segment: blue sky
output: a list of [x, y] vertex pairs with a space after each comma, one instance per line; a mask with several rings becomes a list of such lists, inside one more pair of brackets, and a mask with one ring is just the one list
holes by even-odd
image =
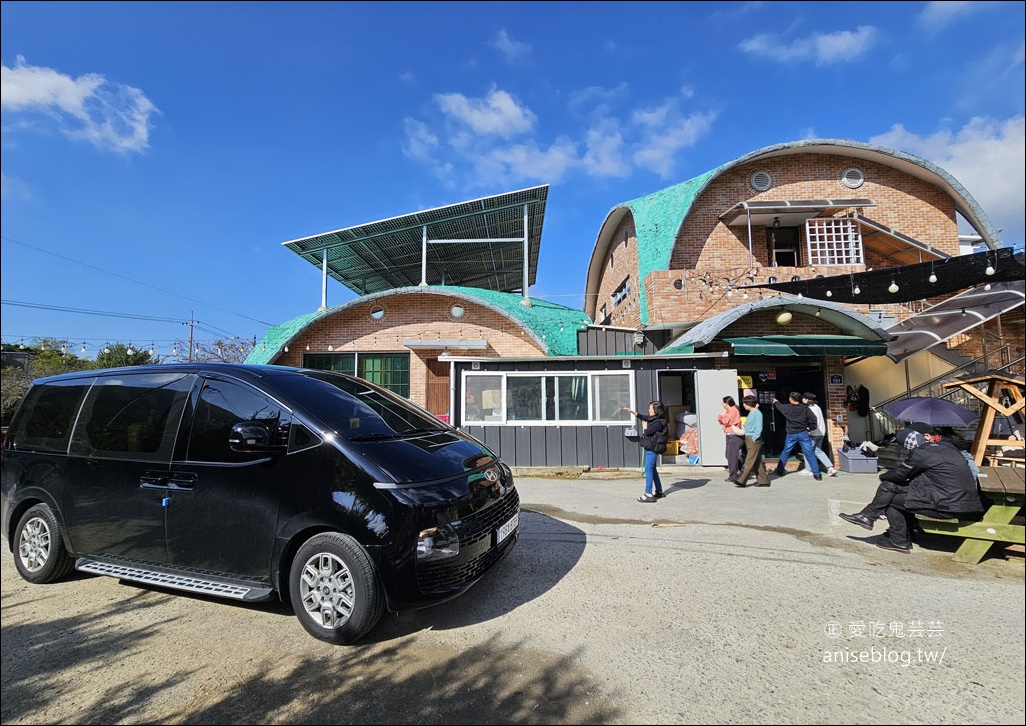
[[[280, 245], [287, 240], [545, 183], [550, 188], [534, 297], [581, 308], [587, 266], [601, 222], [615, 205], [683, 181], [764, 146], [810, 138], [840, 138], [892, 147], [923, 157], [950, 172], [981, 204], [1007, 245], [1022, 246], [1024, 231], [1024, 2], [547, 3], [2, 2], [2, 341], [63, 338], [90, 359], [107, 341], [153, 347], [166, 358], [195, 318], [198, 339], [262, 337], [266, 328], [316, 309], [320, 303], [320, 271]], [[353, 293], [331, 281], [328, 306], [352, 300]]]

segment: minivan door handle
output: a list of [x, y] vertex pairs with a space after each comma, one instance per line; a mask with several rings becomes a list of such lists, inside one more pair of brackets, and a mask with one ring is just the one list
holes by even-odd
[[140, 478], [140, 484], [141, 488], [156, 489], [163, 489], [168, 487], [168, 480], [166, 472], [145, 472]]
[[171, 472], [167, 478], [169, 488], [183, 490], [191, 490], [194, 486], [198, 476], [192, 472]]

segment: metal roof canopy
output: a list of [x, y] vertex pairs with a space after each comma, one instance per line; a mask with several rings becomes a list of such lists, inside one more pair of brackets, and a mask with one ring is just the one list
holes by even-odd
[[952, 297], [888, 329], [896, 338], [888, 344], [887, 354], [894, 362], [899, 362], [917, 353], [928, 349], [1017, 307], [1022, 306], [1026, 297], [1024, 293], [1024, 281], [1020, 280], [992, 283], [989, 291], [982, 285]]
[[873, 199], [855, 198], [857, 199], [817, 200], [744, 201], [740, 202], [718, 216], [725, 225], [732, 226], [752, 225], [761, 227], [773, 225], [774, 219], [778, 219], [781, 226], [796, 226], [803, 223], [810, 218], [819, 216], [822, 212], [836, 209], [872, 207], [877, 205]]
[[415, 285], [453, 285], [509, 292], [521, 291], [528, 305], [528, 287], [535, 282], [548, 185], [458, 203], [281, 243], [286, 247], [322, 270], [322, 308], [326, 305], [326, 279], [331, 277], [359, 295]]

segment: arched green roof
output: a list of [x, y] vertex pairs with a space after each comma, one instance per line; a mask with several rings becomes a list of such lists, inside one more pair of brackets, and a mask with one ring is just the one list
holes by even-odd
[[549, 356], [572, 356], [578, 354], [577, 332], [589, 325], [591, 321], [583, 311], [537, 299], [530, 299], [530, 305], [524, 305], [524, 296], [479, 288], [448, 286], [416, 286], [399, 288], [361, 297], [329, 310], [306, 314], [269, 329], [263, 340], [257, 344], [245, 361], [251, 364], [264, 364], [272, 362], [286, 345], [312, 323], [321, 317], [336, 314], [354, 306], [374, 300], [403, 295], [418, 294], [445, 295], [480, 304], [513, 321], [533, 338]]
[[800, 153], [829, 153], [870, 160], [899, 170], [941, 187], [954, 199], [957, 210], [973, 227], [991, 250], [1001, 246], [1000, 238], [984, 211], [963, 186], [947, 172], [927, 160], [894, 149], [842, 139], [808, 139], [773, 145], [754, 151], [689, 180], [648, 195], [616, 205], [611, 209], [601, 227], [589, 266], [586, 286], [586, 309], [594, 316], [595, 297], [587, 293], [596, 293], [605, 257], [615, 228], [628, 210], [634, 217], [638, 246], [640, 318], [647, 325], [649, 317], [644, 294], [644, 278], [653, 271], [669, 269], [669, 262], [678, 231], [687, 217], [695, 201], [714, 179], [728, 170], [761, 157], [785, 156]]

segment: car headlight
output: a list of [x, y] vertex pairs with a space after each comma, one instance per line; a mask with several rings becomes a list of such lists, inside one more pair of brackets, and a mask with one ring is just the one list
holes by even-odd
[[453, 557], [459, 554], [459, 538], [451, 526], [445, 525], [422, 530], [419, 534], [417, 545], [417, 556], [418, 562], [432, 562]]

